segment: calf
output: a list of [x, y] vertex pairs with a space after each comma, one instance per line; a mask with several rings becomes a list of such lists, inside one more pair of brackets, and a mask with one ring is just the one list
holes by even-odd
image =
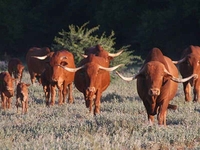
[[21, 103], [22, 109], [22, 114], [27, 113], [28, 109], [28, 88], [30, 85], [31, 84], [19, 83], [18, 82], [17, 89], [16, 100], [17, 114], [18, 112], [18, 106], [19, 108]]
[[16, 80], [15, 80], [16, 82], [14, 83], [18, 84], [18, 82], [21, 82], [23, 72], [24, 68], [24, 67], [21, 61], [19, 60], [21, 59], [15, 58], [11, 58], [8, 63], [8, 71], [12, 77], [12, 74]]
[[13, 85], [13, 81], [14, 79], [12, 78], [8, 72], [1, 72], [0, 75], [0, 92], [2, 103], [2, 109], [9, 109], [11, 106], [11, 97], [13, 96], [14, 92]]

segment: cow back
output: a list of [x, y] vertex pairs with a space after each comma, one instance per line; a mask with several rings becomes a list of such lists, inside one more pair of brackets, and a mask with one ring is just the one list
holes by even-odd
[[200, 55], [200, 47], [198, 46], [191, 45], [188, 47], [182, 52], [181, 57], [182, 58], [190, 54], [199, 55]]

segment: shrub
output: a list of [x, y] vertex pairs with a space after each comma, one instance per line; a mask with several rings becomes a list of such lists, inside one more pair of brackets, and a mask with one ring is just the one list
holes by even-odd
[[86, 22], [80, 27], [73, 25], [69, 25], [69, 31], [62, 30], [59, 34], [58, 32], [59, 36], [55, 36], [54, 40], [55, 44], [52, 44], [52, 49], [55, 50], [64, 49], [62, 48], [67, 49], [71, 52], [72, 52], [75, 58], [75, 62], [78, 63], [82, 58], [81, 54], [83, 53], [83, 49], [86, 48], [94, 46], [98, 44], [100, 44], [103, 48], [109, 52], [114, 53], [115, 53], [122, 49], [124, 50], [124, 52], [113, 60], [111, 65], [122, 64], [130, 65], [131, 64], [137, 64], [137, 63], [142, 61], [141, 57], [139, 56], [135, 56], [131, 53], [135, 52], [132, 50], [128, 50], [129, 46], [131, 45], [123, 46], [118, 50], [114, 48], [115, 44], [115, 34], [113, 30], [109, 36], [106, 36], [105, 31], [102, 35], [98, 36], [93, 33], [98, 31], [100, 26], [99, 25], [90, 29], [86, 28], [86, 27], [89, 23], [90, 22]]

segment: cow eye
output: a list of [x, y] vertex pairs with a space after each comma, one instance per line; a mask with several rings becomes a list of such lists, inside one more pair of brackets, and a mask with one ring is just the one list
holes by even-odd
[[67, 62], [61, 62], [60, 65], [65, 66], [67, 65]]

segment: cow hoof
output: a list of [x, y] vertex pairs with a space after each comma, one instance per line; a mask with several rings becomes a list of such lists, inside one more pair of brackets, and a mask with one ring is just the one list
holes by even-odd
[[50, 103], [49, 106], [53, 106], [54, 104], [55, 103]]

